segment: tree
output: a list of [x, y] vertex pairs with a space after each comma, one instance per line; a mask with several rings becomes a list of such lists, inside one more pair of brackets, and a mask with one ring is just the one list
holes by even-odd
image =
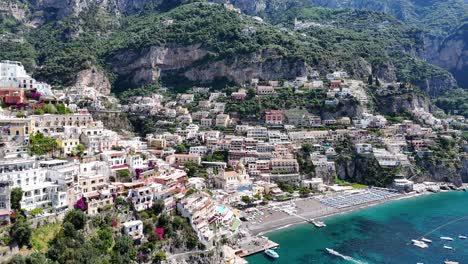
[[60, 114], [65, 115], [63, 114], [68, 114], [73, 113], [62, 103], [56, 105], [57, 113]]
[[108, 227], [104, 227], [106, 228], [100, 229], [96, 232], [96, 236], [93, 237], [91, 241], [94, 246], [100, 250], [104, 252], [105, 252], [109, 249], [110, 249], [113, 243], [112, 230]]
[[11, 228], [9, 233], [12, 240], [18, 244], [19, 248], [26, 246], [30, 247], [31, 245], [31, 241], [30, 241], [32, 233], [32, 230], [28, 222], [23, 218], [19, 218], [14, 224]]
[[20, 187], [16, 187], [11, 190], [10, 197], [11, 208], [18, 211], [21, 210], [21, 206], [20, 202], [21, 202], [23, 196], [23, 192], [21, 188]]
[[158, 252], [153, 259], [154, 262], [159, 263], [166, 260], [167, 258], [166, 254], [164, 253], [166, 252]]
[[49, 104], [44, 105], [42, 108], [43, 111], [48, 114], [55, 114], [57, 111], [53, 105], [49, 103]]
[[57, 143], [55, 139], [54, 138], [46, 137], [42, 133], [38, 132], [35, 134], [30, 135], [28, 148], [31, 153], [31, 154], [38, 155], [44, 155], [50, 153], [52, 153], [57, 147]]
[[305, 187], [301, 187], [299, 190], [299, 192], [302, 198], [303, 197], [308, 197], [310, 195], [311, 191], [309, 188]]
[[198, 170], [199, 166], [197, 164], [190, 162], [188, 162], [184, 164], [184, 166], [187, 171], [187, 176], [190, 177], [194, 177], [196, 174]]
[[63, 221], [64, 223], [68, 222], [72, 224], [76, 230], [80, 230], [84, 228], [86, 224], [87, 220], [87, 216], [81, 211], [76, 209], [73, 209], [66, 214]]
[[86, 147], [84, 145], [80, 144], [78, 144], [75, 148], [78, 156], [82, 157], [83, 156], [85, 151], [86, 151]]
[[123, 169], [125, 170], [120, 170], [116, 172], [117, 176], [121, 182], [130, 182], [131, 180], [130, 176], [131, 174], [129, 170], [127, 169]]
[[131, 263], [135, 260], [137, 254], [136, 250], [133, 246], [134, 242], [133, 242], [132, 238], [126, 235], [121, 236], [115, 238], [115, 244], [113, 248], [113, 253], [111, 262], [114, 263], [124, 264]]
[[246, 204], [250, 204], [251, 202], [251, 200], [249, 196], [242, 196], [241, 199], [241, 201], [245, 203]]
[[44, 255], [40, 253], [35, 252], [28, 256], [21, 256], [20, 254], [16, 255], [7, 262], [3, 262], [5, 263], [12, 264], [48, 264], [53, 262], [48, 259], [44, 256]]
[[187, 146], [186, 148], [185, 144], [181, 143], [183, 144], [179, 144], [175, 146], [176, 153], [186, 153], [187, 151]]
[[311, 144], [307, 143], [303, 145], [302, 146], [302, 151], [305, 153], [311, 153], [313, 149], [313, 146]]
[[155, 215], [159, 215], [160, 214], [164, 211], [165, 207], [164, 201], [160, 199], [156, 200], [152, 207], [151, 206], [152, 211]]
[[193, 235], [189, 235], [186, 240], [186, 244], [187, 248], [191, 249], [195, 248], [198, 244], [198, 239], [197, 237]]
[[371, 85], [373, 84], [373, 76], [371, 73], [368, 77], [368, 84]]

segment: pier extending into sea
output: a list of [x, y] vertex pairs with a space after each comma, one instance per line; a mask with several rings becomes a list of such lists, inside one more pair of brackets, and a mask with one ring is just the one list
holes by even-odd
[[262, 252], [268, 249], [274, 248], [278, 248], [279, 244], [274, 242], [263, 236], [255, 236], [251, 237], [248, 237], [244, 239], [244, 240], [240, 242], [240, 248], [236, 253], [237, 256], [241, 257], [245, 257], [258, 253]]

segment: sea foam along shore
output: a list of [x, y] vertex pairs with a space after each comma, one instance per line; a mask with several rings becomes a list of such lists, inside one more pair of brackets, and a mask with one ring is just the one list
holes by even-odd
[[[322, 205], [317, 205], [318, 201], [311, 206], [303, 205], [303, 212], [297, 213], [302, 217], [309, 219], [313, 218], [318, 220], [322, 220], [331, 217], [361, 210], [374, 206], [383, 204], [394, 201], [412, 198], [423, 195], [433, 194], [431, 192], [415, 193], [402, 194], [398, 196], [391, 198], [374, 202], [354, 206], [340, 210]], [[290, 227], [294, 225], [306, 223], [306, 221], [298, 217], [289, 215], [285, 213], [274, 213], [273, 217], [269, 218], [265, 218], [262, 222], [257, 224], [248, 226], [249, 231], [254, 235], [263, 235], [270, 232]], [[264, 214], [268, 214], [267, 208], [260, 209]]]

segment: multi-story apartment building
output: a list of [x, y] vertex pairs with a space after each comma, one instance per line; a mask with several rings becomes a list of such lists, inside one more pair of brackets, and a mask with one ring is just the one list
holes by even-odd
[[94, 126], [94, 122], [92, 116], [88, 113], [84, 114], [72, 114], [60, 115], [56, 114], [34, 115], [30, 116], [32, 120], [34, 132], [41, 132], [46, 134], [50, 133], [59, 132], [63, 132], [64, 126], [73, 126], [85, 128]]
[[47, 170], [39, 166], [39, 163], [34, 158], [26, 156], [21, 157], [5, 158], [0, 161], [0, 182], [9, 182], [11, 188], [20, 187], [24, 193], [21, 203], [22, 208], [29, 210], [40, 207], [45, 208], [52, 206], [57, 206], [57, 204], [52, 204], [53, 195], [59, 192], [59, 185], [47, 180], [46, 176]]

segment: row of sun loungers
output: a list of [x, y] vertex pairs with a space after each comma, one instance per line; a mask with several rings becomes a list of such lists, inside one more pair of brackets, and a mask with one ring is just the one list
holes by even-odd
[[321, 203], [334, 208], [340, 209], [363, 204], [370, 203], [391, 198], [399, 195], [400, 194], [392, 190], [380, 189], [375, 188], [371, 188], [358, 193], [349, 193], [331, 196], [327, 196], [319, 198], [318, 199]]

